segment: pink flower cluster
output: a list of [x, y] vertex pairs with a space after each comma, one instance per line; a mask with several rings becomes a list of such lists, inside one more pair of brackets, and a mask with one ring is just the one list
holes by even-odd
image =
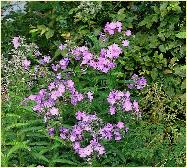
[[139, 113], [139, 106], [137, 101], [135, 100], [132, 102], [130, 99], [130, 94], [127, 90], [127, 92], [123, 92], [116, 90], [112, 90], [114, 91], [110, 92], [108, 97], [107, 100], [110, 105], [110, 107], [109, 111], [111, 115], [114, 115], [116, 112], [116, 105], [120, 106], [123, 110], [124, 111], [131, 111], [133, 110], [137, 113], [135, 114]]
[[[61, 127], [58, 132], [61, 139], [71, 142], [74, 150], [81, 158], [85, 158], [90, 157], [94, 154], [99, 156], [104, 155], [106, 151], [104, 147], [100, 141], [105, 140], [113, 140], [118, 141], [122, 139], [124, 133], [128, 132], [128, 129], [123, 122], [119, 122], [116, 124], [106, 123], [104, 124], [102, 120], [98, 118], [96, 114], [88, 114], [84, 112], [78, 111], [75, 115], [77, 122], [75, 125], [70, 128]], [[42, 89], [35, 95], [31, 95], [25, 100], [31, 100], [36, 103], [33, 110], [44, 116], [44, 120], [52, 119], [60, 116], [60, 112], [58, 108], [55, 107], [60, 101], [62, 98], [63, 102], [70, 102], [74, 106], [86, 98], [91, 103], [93, 99], [93, 92], [90, 91], [84, 94], [78, 92], [75, 87], [75, 83], [71, 80], [61, 80], [62, 76], [59, 70], [65, 70], [69, 64], [70, 60], [69, 58], [63, 58], [56, 64], [51, 65], [53, 71], [58, 72], [54, 74], [56, 75], [56, 79], [48, 85], [48, 89]], [[77, 47], [72, 50], [68, 49], [68, 56], [70, 53], [74, 56], [75, 60], [81, 61], [80, 66], [86, 65], [92, 68], [100, 71], [106, 73], [111, 69], [117, 66], [116, 65], [115, 61], [122, 53], [122, 49], [119, 45], [114, 43], [110, 45], [106, 48], [101, 48], [100, 52], [98, 56], [92, 54], [86, 46]], [[124, 92], [116, 90], [112, 90], [108, 95], [107, 100], [110, 105], [109, 111], [111, 115], [115, 114], [118, 107], [124, 111], [134, 111], [136, 115], [140, 116], [140, 112], [138, 103], [136, 100], [132, 101], [129, 92]], [[117, 22], [113, 22], [105, 24], [104, 33], [100, 33], [100, 39], [105, 42], [106, 42], [108, 34], [113, 35], [117, 32], [122, 32], [122, 23], [118, 21]], [[128, 87], [132, 89], [133, 88], [142, 89], [148, 83], [144, 77], [139, 78], [135, 73], [132, 77], [134, 84], [129, 84]], [[50, 63], [50, 56], [44, 56], [39, 60], [41, 65], [48, 63]], [[29, 60], [25, 59], [23, 62], [24, 69], [28, 69], [31, 63]], [[55, 135], [55, 128], [48, 128], [48, 132], [51, 137]], [[122, 46], [126, 47], [130, 45], [128, 40], [122, 40]], [[85, 132], [91, 135], [91, 140], [88, 141], [84, 135]], [[60, 50], [64, 50], [67, 46], [66, 44], [61, 44], [59, 47]], [[131, 36], [131, 31], [127, 30], [125, 33], [126, 36]], [[14, 41], [15, 46], [19, 46], [17, 37]], [[86, 141], [90, 143], [86, 146], [81, 145]], [[41, 56], [41, 53], [34, 53], [40, 56]], [[37, 67], [34, 69], [37, 70]]]
[[115, 67], [116, 65], [114, 62], [115, 59], [119, 57], [119, 56], [122, 52], [122, 50], [118, 45], [114, 43], [115, 44], [109, 45], [107, 49], [101, 49], [100, 54], [98, 58], [91, 53], [88, 49], [88, 48], [84, 46], [80, 47], [78, 47], [72, 50], [72, 54], [74, 55], [76, 60], [80, 60], [82, 58], [81, 66], [83, 65], [87, 65], [93, 68], [101, 71], [105, 73], [106, 73], [111, 69]]
[[109, 33], [110, 35], [114, 35], [115, 32], [121, 32], [122, 30], [122, 23], [118, 21], [116, 22], [110, 22], [112, 23], [107, 22], [105, 26], [104, 31], [105, 32]]
[[93, 93], [89, 91], [89, 92], [84, 95], [83, 94], [78, 92], [75, 88], [74, 82], [71, 80], [54, 80], [56, 81], [52, 82], [48, 85], [48, 89], [41, 89], [38, 93], [37, 95], [31, 95], [25, 100], [31, 100], [36, 102], [36, 104], [33, 108], [33, 110], [39, 113], [44, 113], [45, 117], [44, 115], [45, 120], [55, 116], [59, 116], [59, 112], [58, 108], [54, 107], [57, 102], [58, 102], [59, 98], [63, 97], [65, 101], [68, 97], [64, 97], [64, 95], [66, 91], [70, 93], [70, 100], [71, 104], [75, 106], [79, 102], [83, 100], [83, 99], [87, 97], [87, 99], [91, 102], [93, 99]]
[[135, 74], [130, 78], [135, 82], [132, 84], [128, 84], [128, 88], [131, 89], [135, 89], [133, 88], [138, 89], [143, 89], [147, 84], [147, 80], [143, 77], [137, 77], [139, 76]]
[[104, 127], [99, 130], [99, 132], [101, 136], [103, 139], [112, 140], [113, 138], [117, 141], [121, 140], [122, 139], [122, 135], [120, 131], [122, 129], [124, 129], [125, 132], [129, 131], [128, 130], [127, 126], [126, 128], [123, 122], [119, 122], [116, 124], [107, 123]]
[[43, 56], [39, 61], [41, 65], [42, 65], [46, 64], [50, 62], [51, 58], [50, 56]]
[[68, 58], [64, 58], [60, 60], [58, 64], [54, 65], [53, 63], [52, 66], [51, 66], [54, 71], [58, 71], [59, 69], [64, 70], [66, 69], [69, 63], [70, 59]]
[[[66, 140], [70, 140], [72, 143], [73, 148], [78, 155], [83, 158], [90, 157], [92, 154], [97, 153], [98, 155], [102, 155], [106, 152], [104, 146], [103, 146], [98, 142], [103, 139], [112, 140], [112, 136], [117, 141], [121, 140], [122, 136], [120, 132], [121, 129], [125, 129], [123, 130], [127, 132], [128, 130], [127, 126], [126, 128], [123, 122], [118, 122], [117, 124], [113, 124], [107, 123], [103, 128], [97, 129], [96, 130], [96, 126], [102, 126], [102, 120], [96, 116], [96, 114], [93, 115], [87, 114], [83, 112], [78, 111], [76, 114], [76, 118], [78, 121], [71, 129], [63, 128], [65, 127], [60, 128], [60, 138]], [[85, 140], [84, 136], [84, 132], [89, 132], [92, 138], [89, 143], [90, 144], [85, 147], [81, 147], [81, 142]], [[55, 129], [51, 128], [49, 129], [49, 133], [52, 137], [54, 134], [54, 130]]]

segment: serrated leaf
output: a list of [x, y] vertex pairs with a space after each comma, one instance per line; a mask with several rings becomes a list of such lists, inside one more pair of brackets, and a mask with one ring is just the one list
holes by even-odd
[[7, 158], [10, 158], [11, 155], [17, 151], [21, 149], [25, 149], [30, 151], [31, 150], [27, 145], [28, 142], [27, 141], [25, 142], [16, 142], [14, 146], [10, 149], [7, 155]]
[[49, 163], [49, 160], [43, 155], [39, 153], [33, 152], [31, 152], [31, 155], [35, 158], [41, 161], [45, 161], [45, 162]]
[[41, 120], [34, 120], [32, 121], [31, 121], [23, 123], [15, 123], [7, 127], [6, 130], [8, 130], [16, 127], [17, 128], [30, 125], [36, 123], [41, 123]]

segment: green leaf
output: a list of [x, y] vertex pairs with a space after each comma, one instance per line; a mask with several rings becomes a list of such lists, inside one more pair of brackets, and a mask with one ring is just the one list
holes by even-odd
[[39, 30], [37, 29], [33, 29], [28, 32], [32, 33], [37, 32]]
[[159, 48], [160, 51], [165, 53], [166, 51], [165, 47], [163, 46], [165, 45], [160, 45]]
[[77, 163], [75, 163], [69, 160], [65, 159], [54, 159], [53, 158], [52, 163], [65, 163], [71, 165], [77, 165]]
[[181, 89], [186, 89], [186, 79], [184, 79], [181, 85]]
[[155, 67], [151, 72], [151, 76], [153, 80], [157, 80], [156, 79], [158, 75], [158, 71]]
[[178, 66], [174, 67], [175, 76], [176, 75], [177, 75], [181, 77], [186, 77], [186, 65], [182, 65], [184, 66]]
[[41, 161], [45, 161], [45, 162], [49, 163], [49, 160], [43, 155], [39, 153], [33, 152], [31, 152], [31, 155], [35, 158]]
[[7, 159], [8, 157], [10, 160], [10, 156], [17, 151], [21, 149], [25, 149], [30, 151], [31, 150], [27, 145], [28, 142], [26, 141], [22, 142], [15, 142], [15, 144], [9, 151], [7, 155]]
[[45, 33], [46, 38], [48, 39], [52, 37], [53, 37], [54, 33], [54, 30], [50, 29], [46, 32], [48, 33]]
[[174, 36], [176, 36], [176, 37], [185, 39], [186, 37], [186, 32], [180, 32]]

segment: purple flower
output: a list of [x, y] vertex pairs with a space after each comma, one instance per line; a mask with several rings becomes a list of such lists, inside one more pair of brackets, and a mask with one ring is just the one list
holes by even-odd
[[14, 37], [12, 41], [13, 44], [15, 49], [17, 49], [20, 45], [20, 41], [19, 43], [20, 39], [19, 37]]
[[107, 57], [112, 58], [110, 59], [115, 58], [119, 57], [119, 56], [122, 52], [122, 50], [118, 45], [114, 43], [115, 44], [113, 44], [109, 46], [108, 47], [107, 53]]
[[37, 56], [38, 58], [38, 56], [42, 55], [39, 51], [35, 51], [34, 53], [36, 57]]
[[125, 129], [125, 132], [128, 132], [129, 128], [127, 126]]
[[50, 56], [44, 56], [44, 60], [43, 58], [44, 63], [49, 63], [49, 62], [51, 58]]
[[54, 71], [59, 71], [57, 70], [61, 67], [57, 64], [57, 65], [52, 64], [52, 66], [51, 66]]
[[126, 36], [131, 36], [131, 32], [132, 31], [128, 30], [125, 32]]
[[123, 122], [119, 122], [115, 125], [120, 129], [124, 128], [124, 123]]
[[56, 92], [56, 90], [51, 92], [51, 97], [53, 100], [57, 100], [57, 98], [62, 96], [62, 93], [61, 92], [57, 90]]
[[67, 44], [62, 45], [64, 44], [60, 44], [59, 47], [60, 50], [64, 50], [66, 48]]
[[55, 83], [56, 82], [51, 82], [48, 86], [48, 88], [51, 92], [51, 90], [56, 88]]
[[61, 73], [58, 73], [56, 76], [57, 79], [61, 79], [62, 78]]
[[103, 155], [105, 152], [105, 148], [103, 146], [99, 145], [94, 149], [94, 150], [98, 152], [100, 154], [98, 155]]
[[22, 66], [25, 68], [23, 69], [27, 69], [28, 70], [31, 63], [31, 61], [26, 59], [22, 61]]
[[111, 106], [109, 110], [110, 114], [113, 115], [117, 112], [115, 110], [117, 109], [113, 106]]
[[142, 89], [147, 85], [147, 81], [144, 77], [140, 77], [139, 79], [138, 75], [134, 74], [131, 78], [134, 82], [133, 84], [128, 84], [128, 88], [131, 89], [135, 88], [138, 89]]
[[122, 137], [119, 131], [115, 131], [114, 134], [115, 140], [118, 141], [122, 139]]
[[122, 23], [118, 21], [116, 22], [110, 22], [112, 23], [107, 22], [104, 29], [104, 32], [108, 32], [110, 35], [114, 35], [115, 31], [121, 32], [122, 28]]
[[65, 86], [62, 84], [60, 84], [58, 88], [58, 91], [62, 93], [66, 92], [65, 91]]
[[130, 100], [128, 99], [126, 99], [123, 103], [123, 108], [125, 111], [129, 111], [132, 110], [132, 104]]
[[133, 107], [135, 111], [135, 112], [139, 112], [139, 106], [137, 101], [135, 99], [133, 103]]
[[89, 91], [87, 94], [89, 101], [92, 102], [93, 98], [93, 93]]
[[143, 89], [147, 84], [147, 80], [143, 77], [139, 78], [136, 82], [136, 88], [139, 89]]
[[127, 40], [123, 40], [122, 42], [122, 46], [127, 47], [129, 45], [129, 41]]
[[58, 109], [54, 107], [50, 109], [50, 114], [53, 115], [58, 115], [59, 113]]
[[99, 35], [99, 40], [100, 38], [103, 42], [107, 41], [107, 38], [105, 34], [101, 32]]
[[54, 128], [50, 128], [48, 131], [49, 135], [52, 136], [54, 135], [54, 130], [55, 132]]
[[66, 84], [67, 82], [67, 87], [70, 88], [74, 88], [74, 82], [71, 80], [67, 80]]
[[76, 119], [78, 120], [82, 120], [82, 119], [85, 115], [85, 114], [79, 111], [76, 113]]
[[62, 70], [66, 69], [69, 63], [69, 58], [63, 58], [65, 59], [61, 59], [59, 62], [59, 64]]

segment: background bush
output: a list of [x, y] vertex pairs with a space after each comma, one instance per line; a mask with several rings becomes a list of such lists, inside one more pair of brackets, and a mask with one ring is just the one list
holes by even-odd
[[[93, 90], [97, 92], [96, 97], [90, 110], [98, 110], [101, 116], [105, 118], [106, 114], [101, 112], [107, 109], [107, 103], [101, 107], [99, 103], [105, 99], [111, 88], [121, 89], [122, 90], [126, 88], [125, 81], [134, 73], [140, 74], [145, 76], [149, 84], [147, 88], [141, 92], [137, 98], [140, 100], [141, 108], [143, 112], [142, 118], [139, 122], [129, 116], [128, 124], [130, 129], [125, 139], [117, 144], [113, 143], [107, 144], [108, 155], [98, 160], [93, 160], [92, 166], [185, 166], [185, 107], [186, 72], [185, 59], [186, 47], [185, 40], [186, 34], [185, 30], [186, 24], [186, 2], [64, 2], [56, 1], [54, 2], [27, 2], [25, 12], [13, 12], [2, 19], [2, 58], [6, 66], [9, 60], [12, 62], [12, 45], [11, 41], [14, 36], [24, 36], [27, 43], [36, 43], [43, 54], [48, 54], [49, 50], [54, 61], [61, 59], [64, 55], [57, 50], [59, 44], [69, 41], [73, 44], [82, 45], [87, 45], [92, 48], [98, 44], [98, 39], [94, 38], [101, 30], [107, 21], [121, 21], [126, 29], [130, 29], [133, 35], [130, 41], [130, 46], [125, 52], [117, 61], [118, 66], [107, 75], [93, 75], [93, 71], [87, 71], [92, 75], [84, 76], [80, 75], [78, 68], [76, 72], [75, 65], [71, 67], [78, 76], [74, 79], [76, 83], [81, 83], [77, 86], [80, 91], [86, 89], [96, 86]], [[9, 97], [2, 104], [2, 166], [34, 166], [38, 165], [51, 166], [85, 166], [90, 164], [77, 157], [68, 145], [67, 147], [63, 142], [56, 139], [51, 140], [48, 136], [42, 121], [30, 108], [24, 108], [19, 103], [32, 92], [34, 87], [30, 87], [27, 82], [31, 80], [27, 74], [20, 76], [18, 71], [13, 75], [7, 71], [2, 71], [3, 80], [8, 74], [10, 83], [1, 83], [5, 85], [2, 97]], [[35, 86], [36, 89], [43, 87], [46, 79], [40, 79]], [[46, 73], [50, 73], [50, 68], [46, 67]], [[107, 86], [103, 92], [102, 86]], [[96, 91], [95, 88], [102, 88]], [[110, 120], [106, 116], [105, 120]]]

